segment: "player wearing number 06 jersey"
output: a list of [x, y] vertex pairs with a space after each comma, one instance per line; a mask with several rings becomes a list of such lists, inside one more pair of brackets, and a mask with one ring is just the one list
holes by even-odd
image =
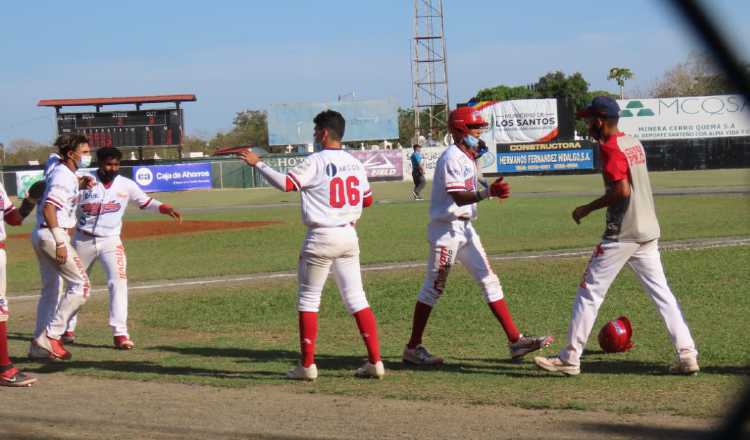
[[341, 140], [344, 134], [345, 122], [341, 114], [328, 109], [314, 117], [316, 152], [307, 157], [302, 164], [284, 175], [264, 164], [257, 155], [247, 150], [239, 154], [243, 160], [258, 170], [271, 185], [283, 191], [299, 191], [301, 195], [302, 222], [309, 227], [298, 260], [298, 304], [301, 356], [301, 363], [286, 374], [288, 378], [302, 380], [315, 380], [318, 374], [314, 356], [318, 325], [317, 321], [322, 291], [331, 268], [346, 309], [354, 317], [368, 352], [368, 361], [354, 373], [358, 377], [382, 378], [385, 373], [380, 353], [375, 316], [370, 308], [363, 288], [360, 269], [358, 237], [354, 226], [364, 208], [372, 204], [372, 195], [363, 164], [342, 149]]
[[[122, 154], [117, 148], [100, 148], [97, 152], [98, 169], [96, 173], [96, 183], [92, 188], [81, 191], [77, 214], [78, 221], [73, 244], [80, 258], [83, 267], [89, 270], [95, 260], [99, 259], [106, 274], [110, 301], [109, 322], [113, 332], [115, 349], [131, 350], [135, 345], [129, 336], [127, 325], [128, 303], [127, 276], [127, 261], [124, 247], [120, 237], [123, 216], [129, 203], [133, 203], [145, 211], [169, 215], [181, 223], [181, 215], [168, 204], [164, 204], [146, 195], [133, 180], [118, 175]], [[77, 314], [68, 323], [66, 334], [72, 337], [77, 325]]]
[[502, 326], [508, 339], [511, 358], [516, 359], [548, 345], [553, 341], [551, 336], [534, 337], [522, 335], [517, 329], [506, 304], [500, 282], [490, 265], [478, 235], [471, 222], [477, 217], [477, 203], [489, 197], [508, 198], [509, 186], [500, 178], [481, 190], [477, 162], [478, 157], [484, 152], [479, 137], [487, 123], [472, 107], [461, 107], [450, 113], [449, 124], [455, 142], [439, 158], [436, 166], [430, 205], [430, 223], [428, 227], [428, 238], [430, 249], [424, 283], [418, 295], [414, 311], [412, 333], [403, 353], [403, 362], [421, 366], [437, 366], [443, 364], [443, 359], [430, 353], [422, 344], [422, 336], [432, 309], [444, 292], [449, 272], [456, 260], [460, 261], [480, 285], [483, 291], [484, 300]]

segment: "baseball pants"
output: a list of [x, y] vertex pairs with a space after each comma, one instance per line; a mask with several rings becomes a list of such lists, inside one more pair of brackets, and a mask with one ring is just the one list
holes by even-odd
[[[6, 267], [7, 261], [7, 255], [5, 249], [0, 249], [0, 307], [7, 309], [9, 309], [6, 295], [7, 287], [7, 271]], [[0, 314], [0, 321], [3, 321], [7, 320], [7, 315]]]
[[298, 277], [299, 285], [297, 310], [301, 312], [319, 312], [322, 290], [331, 269], [343, 302], [348, 313], [353, 314], [369, 306], [363, 287], [360, 268], [358, 238], [354, 227], [348, 225], [343, 227], [321, 228], [310, 228], [301, 248], [298, 266]]
[[581, 356], [598, 314], [598, 310], [604, 299], [609, 287], [625, 264], [629, 265], [644, 288], [655, 304], [664, 322], [678, 356], [684, 358], [697, 356], [697, 350], [677, 300], [669, 288], [664, 272], [658, 248], [658, 239], [643, 243], [603, 241], [596, 247], [578, 288], [567, 336], [567, 346], [562, 349], [559, 356], [564, 361], [573, 365], [579, 365]]
[[[124, 247], [119, 236], [97, 237], [78, 232], [73, 240], [73, 246], [77, 251], [84, 268], [89, 272], [94, 261], [98, 258], [107, 277], [107, 284], [109, 295], [109, 324], [112, 329], [114, 336], [128, 336], [127, 322], [128, 310], [127, 261]], [[75, 331], [77, 324], [77, 313], [68, 323], [68, 331]]]
[[419, 302], [434, 307], [444, 291], [449, 273], [456, 260], [460, 261], [481, 286], [485, 302], [489, 303], [501, 300], [504, 296], [500, 282], [490, 265], [478, 235], [471, 222], [458, 220], [451, 223], [443, 222], [432, 222], [428, 227], [428, 239], [430, 243], [430, 249], [424, 282], [417, 298]]
[[[54, 237], [48, 228], [39, 228], [32, 233], [32, 244], [38, 259], [42, 285], [41, 295], [38, 303], [36, 324], [34, 338], [39, 337], [46, 330], [49, 337], [57, 339], [65, 332], [69, 320], [88, 299], [90, 287], [89, 280], [84, 267], [76, 251], [71, 245], [69, 236], [65, 235], [65, 244], [67, 251], [67, 258], [64, 264], [58, 265], [56, 261], [56, 246]], [[61, 279], [65, 284], [63, 295], [59, 295]]]

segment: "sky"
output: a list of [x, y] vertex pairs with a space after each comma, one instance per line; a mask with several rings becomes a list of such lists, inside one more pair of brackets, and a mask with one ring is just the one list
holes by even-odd
[[[0, 144], [20, 138], [49, 143], [55, 136], [54, 110], [35, 106], [39, 99], [123, 96], [182, 93], [196, 94], [197, 102], [184, 104], [186, 133], [206, 138], [231, 128], [234, 113], [247, 109], [262, 110], [275, 103], [335, 101], [338, 96], [354, 92], [357, 99], [395, 98], [403, 108], [411, 105], [410, 45], [413, 32], [413, 0], [341, 0], [213, 1], [181, 0], [111, 2], [82, 0], [71, 2], [40, 0], [4, 3], [0, 17]], [[539, 0], [532, 2], [485, 0], [444, 0], [450, 101], [464, 102], [483, 87], [531, 84], [549, 71], [581, 72], [593, 89], [618, 90], [617, 84], [606, 79], [610, 66], [629, 67], [636, 75], [625, 87], [630, 97], [649, 89], [668, 69], [685, 60], [690, 52], [702, 47], [663, 0], [594, 1], [590, 0]], [[750, 60], [750, 2], [743, 0], [710, 0], [714, 14], [743, 57]]]

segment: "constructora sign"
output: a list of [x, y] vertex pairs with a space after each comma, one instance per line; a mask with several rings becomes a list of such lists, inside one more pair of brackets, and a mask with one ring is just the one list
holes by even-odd
[[750, 136], [750, 109], [741, 95], [718, 95], [714, 96], [618, 100], [621, 109], [619, 126], [621, 130], [642, 140], [687, 139], [722, 137]]

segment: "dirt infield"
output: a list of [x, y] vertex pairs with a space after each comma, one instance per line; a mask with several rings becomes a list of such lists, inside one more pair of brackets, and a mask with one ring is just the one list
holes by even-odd
[[[157, 236], [187, 234], [210, 231], [225, 230], [249, 229], [262, 227], [280, 223], [277, 221], [196, 221], [190, 220], [177, 224], [173, 221], [161, 221], [132, 221], [124, 223], [122, 237], [127, 240], [139, 239]], [[8, 237], [10, 239], [27, 239], [31, 236], [28, 232], [23, 234], [15, 234]]]
[[0, 389], [0, 397], [13, 403], [0, 408], [0, 438], [33, 440], [48, 439], [201, 439], [247, 439], [280, 440], [374, 438], [383, 439], [461, 439], [484, 438], [509, 439], [664, 439], [668, 438], [691, 439], [708, 438], [707, 433], [718, 424], [716, 419], [700, 419], [662, 415], [623, 415], [586, 411], [525, 409], [490, 405], [462, 405], [441, 402], [331, 396], [299, 392], [306, 384], [291, 384], [279, 387], [263, 386], [246, 389], [230, 389], [182, 384], [99, 379], [55, 373], [40, 375], [40, 383], [29, 389]]

